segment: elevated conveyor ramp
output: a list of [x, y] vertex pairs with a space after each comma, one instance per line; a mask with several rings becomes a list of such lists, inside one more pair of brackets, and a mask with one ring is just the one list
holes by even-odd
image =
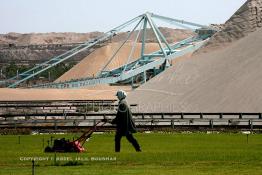
[[[139, 75], [143, 76], [143, 82], [146, 82], [148, 78], [147, 75], [149, 72], [154, 76], [160, 73], [170, 66], [171, 60], [189, 53], [193, 52], [202, 46], [216, 31], [214, 28], [194, 23], [161, 16], [150, 13], [147, 12], [111, 30], [100, 37], [99, 37], [80, 45], [73, 49], [33, 68], [9, 80], [9, 87], [16, 87], [21, 83], [31, 78], [68, 59], [82, 51], [90, 48], [95, 45], [110, 39], [122, 30], [135, 24], [135, 26], [129, 33], [127, 37], [105, 65], [103, 67], [96, 76], [62, 82], [34, 85], [33, 88], [78, 88], [100, 84], [112, 84], [124, 82], [128, 82], [133, 84], [135, 78]], [[190, 29], [197, 34], [194, 36], [179, 42], [171, 44], [167, 43], [165, 38], [156, 25], [154, 19], [160, 20], [183, 28]], [[108, 66], [115, 58], [117, 54], [125, 44], [129, 41], [130, 36], [136, 34], [135, 40], [128, 57], [126, 63], [118, 68], [112, 70], [108, 70]], [[146, 38], [146, 32], [149, 27], [152, 30], [159, 46], [159, 51], [148, 54], [145, 54]], [[136, 44], [140, 41], [141, 43], [141, 56], [133, 61], [132, 56], [136, 48]]]

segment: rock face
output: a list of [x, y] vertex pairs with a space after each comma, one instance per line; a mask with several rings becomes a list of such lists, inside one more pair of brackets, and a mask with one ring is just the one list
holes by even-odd
[[[85, 41], [98, 36], [103, 33], [97, 32], [92, 32], [90, 33], [49, 33], [41, 34], [43, 33], [38, 34], [32, 33], [34, 34], [23, 34], [11, 33], [4, 35], [0, 35], [0, 63], [3, 67], [7, 63], [13, 62], [26, 65], [38, 64], [47, 60], [53, 57], [61, 54], [75, 47], [76, 47], [77, 43]], [[79, 61], [84, 57], [80, 55], [74, 57], [73, 61]], [[90, 52], [85, 52], [81, 54], [87, 55]]]
[[243, 4], [237, 12], [223, 25], [223, 29], [219, 32], [214, 35], [206, 45], [206, 47], [201, 51], [206, 51], [209, 49], [214, 49], [226, 46], [231, 43], [237, 40], [246, 36], [250, 33], [256, 31], [257, 29], [262, 27], [262, 0], [247, 0], [247, 2]]
[[[79, 44], [73, 43], [71, 44], [51, 44], [37, 45], [15, 46], [0, 48], [0, 64], [4, 66], [7, 63], [14, 62], [17, 64], [28, 65], [32, 65], [41, 63], [48, 60], [53, 57], [60, 55], [76, 47]], [[81, 52], [70, 59], [66, 62], [77, 62], [84, 58], [85, 56], [89, 54], [96, 48], [102, 47], [105, 43], [104, 43], [96, 45], [93, 49]]]
[[0, 44], [6, 44], [25, 45], [35, 45], [54, 44], [61, 44], [76, 43], [83, 42], [91, 38], [94, 38], [102, 34], [101, 32], [91, 32], [89, 33], [32, 33], [24, 34], [16, 33], [0, 34]]

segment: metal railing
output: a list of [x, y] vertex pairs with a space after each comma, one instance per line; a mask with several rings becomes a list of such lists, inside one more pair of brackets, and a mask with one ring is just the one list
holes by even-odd
[[[177, 126], [188, 126], [186, 127], [194, 126], [204, 126], [212, 128], [221, 126], [226, 127], [230, 127], [234, 126], [239, 127], [243, 127], [253, 129], [253, 127], [262, 128], [262, 113], [186, 113], [177, 112], [173, 113], [133, 113], [133, 117], [137, 126], [169, 126], [173, 128]], [[97, 121], [105, 118], [112, 119], [115, 117], [116, 113], [96, 113], [94, 112], [90, 113], [68, 112], [52, 113], [45, 112], [47, 113], [35, 113], [13, 114], [0, 114], [0, 127], [54, 127], [70, 127], [93, 126]], [[111, 124], [106, 125], [111, 127]]]

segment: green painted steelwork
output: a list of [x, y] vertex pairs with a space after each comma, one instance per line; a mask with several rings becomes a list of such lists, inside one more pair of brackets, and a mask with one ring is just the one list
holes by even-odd
[[[118, 49], [117, 49], [109, 60], [95, 77], [87, 77], [82, 79], [72, 80], [64, 82], [43, 84], [32, 86], [35, 88], [79, 88], [87, 86], [92, 86], [98, 84], [111, 84], [124, 82], [133, 84], [135, 77], [141, 74], [143, 77], [143, 82], [147, 82], [147, 72], [153, 72], [153, 77], [165, 70], [165, 68], [170, 66], [170, 61], [178, 57], [196, 50], [204, 44], [216, 31], [214, 28], [194, 23], [162, 16], [147, 12], [111, 30], [100, 37], [87, 42], [59, 56], [54, 58], [49, 61], [39, 65], [32, 69], [20, 74], [21, 79], [9, 85], [9, 87], [15, 87], [21, 83], [54, 66], [70, 58], [76, 54], [82, 51], [90, 48], [96, 44], [103, 42], [114, 36], [123, 29], [138, 21], [138, 22]], [[155, 23], [153, 19], [157, 19], [180, 26], [184, 26], [186, 28], [190, 28], [190, 26], [198, 29], [192, 29], [196, 34], [194, 36], [173, 44], [169, 44]], [[124, 65], [112, 70], [106, 70], [108, 66], [115, 58], [117, 54], [135, 32], [138, 32], [134, 43], [133, 43], [131, 51], [126, 63]], [[149, 54], [145, 54], [146, 38], [148, 27], [152, 29], [153, 33], [157, 40], [160, 50]], [[136, 46], [137, 41], [140, 35], [141, 32], [141, 40], [142, 44], [140, 58], [137, 58], [135, 61], [129, 62]], [[11, 81], [15, 80], [14, 77]]]

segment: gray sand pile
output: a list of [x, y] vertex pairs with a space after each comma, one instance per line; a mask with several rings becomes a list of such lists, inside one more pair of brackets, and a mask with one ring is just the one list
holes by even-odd
[[247, 2], [243, 4], [237, 12], [223, 25], [223, 29], [219, 32], [214, 35], [212, 39], [208, 42], [206, 46], [202, 51], [206, 51], [215, 49], [226, 46], [231, 43], [237, 40], [246, 36], [251, 32], [255, 32], [258, 28], [262, 27], [262, 0], [248, 0]]
[[226, 112], [262, 112], [262, 70], [262, 28], [255, 32], [251, 33], [247, 36], [235, 42], [227, 48], [207, 53], [200, 54], [179, 62], [175, 65], [129, 94], [128, 99], [130, 103], [137, 103], [139, 106], [138, 111], [151, 112]]

